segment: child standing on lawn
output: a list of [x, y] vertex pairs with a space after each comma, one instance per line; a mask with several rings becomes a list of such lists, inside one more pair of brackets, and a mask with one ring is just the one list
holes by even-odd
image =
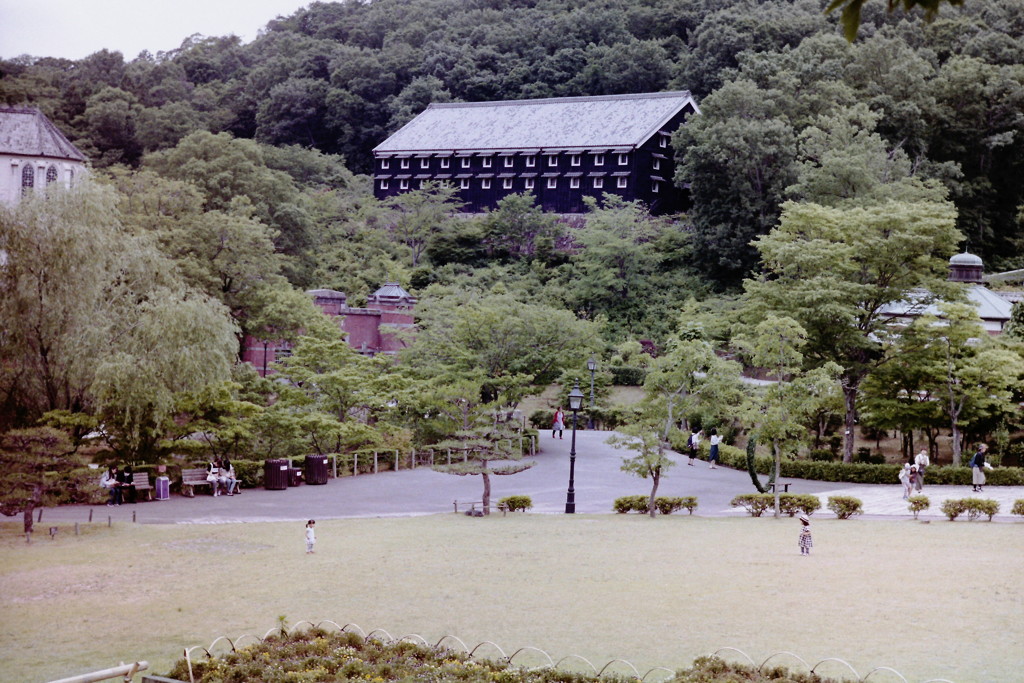
[[314, 548], [316, 540], [315, 535], [315, 520], [310, 519], [307, 524], [305, 533], [306, 541], [306, 551], [308, 555], [315, 552]]
[[809, 555], [813, 542], [810, 527], [810, 523], [808, 517], [802, 514], [799, 518], [802, 526], [799, 537], [799, 547], [802, 555]]

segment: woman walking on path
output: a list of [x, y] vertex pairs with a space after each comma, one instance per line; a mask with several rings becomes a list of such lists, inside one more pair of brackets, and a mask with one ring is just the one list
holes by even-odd
[[694, 461], [697, 455], [701, 438], [703, 433], [700, 429], [694, 427], [688, 441], [688, 455], [689, 459], [688, 463], [689, 467], [694, 465]]
[[555, 438], [557, 432], [559, 438], [561, 439], [564, 426], [564, 415], [560, 406], [556, 410], [554, 414], [552, 426], [552, 438]]
[[970, 466], [972, 470], [972, 492], [981, 492], [986, 480], [984, 469], [988, 464], [985, 459], [985, 455], [987, 451], [987, 444], [980, 444], [977, 451], [970, 461]]
[[712, 429], [710, 433], [709, 442], [710, 446], [709, 463], [709, 469], [716, 469], [719, 455], [719, 445], [721, 441], [721, 437], [717, 433], [717, 429]]
[[809, 555], [811, 547], [813, 546], [813, 541], [811, 533], [809, 518], [803, 514], [799, 518], [802, 526], [800, 532], [798, 544], [802, 555]]

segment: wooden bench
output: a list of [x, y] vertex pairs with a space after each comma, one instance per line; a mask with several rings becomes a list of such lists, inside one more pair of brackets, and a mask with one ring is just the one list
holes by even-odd
[[[458, 513], [460, 504], [464, 506], [468, 505], [470, 508], [463, 513], [469, 516], [483, 516], [483, 510], [477, 510], [475, 506], [483, 506], [482, 501], [472, 501], [468, 502], [464, 501], [460, 503], [459, 501], [453, 499], [454, 512]], [[498, 503], [494, 506], [501, 512], [504, 517], [508, 510], [508, 507], [503, 503]]]
[[783, 487], [783, 493], [788, 493], [789, 491], [790, 482], [783, 482], [777, 483], [773, 482], [766, 485], [766, 488], [770, 489], [774, 493], [777, 486]]
[[153, 501], [153, 489], [148, 472], [133, 472], [133, 482], [131, 485], [136, 489], [136, 496], [140, 492], [145, 491], [147, 495], [147, 501]]
[[205, 468], [194, 468], [192, 469], [183, 469], [181, 487], [182, 494], [188, 497], [194, 497], [194, 486], [211, 486], [211, 494], [213, 493], [212, 482], [207, 480], [208, 472]]

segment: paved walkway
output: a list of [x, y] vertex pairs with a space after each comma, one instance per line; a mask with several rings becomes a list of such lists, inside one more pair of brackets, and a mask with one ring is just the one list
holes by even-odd
[[[169, 501], [148, 502], [111, 508], [104, 506], [68, 506], [43, 510], [41, 523], [87, 521], [91, 510], [95, 521], [108, 519], [146, 523], [215, 523], [428, 515], [454, 511], [452, 501], [480, 501], [482, 489], [481, 477], [444, 475], [426, 468], [331, 479], [324, 486], [305, 485], [281, 491], [248, 490], [242, 495], [213, 497], [201, 494], [192, 499], [173, 494]], [[619, 496], [649, 493], [651, 483], [620, 471], [620, 464], [627, 451], [615, 449], [604, 443], [608, 432], [577, 432], [575, 480], [576, 512], [582, 514], [611, 514], [613, 501]], [[561, 440], [552, 440], [549, 433], [542, 432], [540, 453], [534, 458], [536, 466], [517, 475], [492, 477], [492, 503], [502, 497], [515, 494], [530, 495], [534, 505], [532, 513], [564, 513], [568, 483], [571, 431]], [[735, 494], [754, 492], [748, 473], [726, 468], [709, 469], [706, 463], [699, 461], [691, 468], [684, 456], [676, 456], [677, 463], [663, 478], [657, 494], [667, 496], [697, 495], [699, 505], [696, 515], [719, 517], [744, 516], [745, 510], [728, 506]], [[823, 506], [815, 517], [833, 517], [825, 507], [828, 495], [852, 495], [862, 500], [866, 518], [910, 518], [900, 485], [863, 485], [787, 479], [791, 483], [790, 492], [818, 494]], [[969, 486], [925, 486], [924, 494], [930, 498], [931, 508], [920, 515], [926, 519], [944, 519], [939, 507], [944, 499], [972, 496]], [[1012, 521], [1022, 519], [1009, 514], [1014, 500], [1024, 498], [1024, 487], [986, 487], [981, 497], [999, 500], [1001, 510], [995, 521]]]

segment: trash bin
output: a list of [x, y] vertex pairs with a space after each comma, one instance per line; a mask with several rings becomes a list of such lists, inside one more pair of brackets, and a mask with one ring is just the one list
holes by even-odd
[[165, 476], [158, 476], [155, 480], [155, 500], [169, 500], [169, 477]]
[[287, 467], [288, 482], [288, 486], [295, 487], [300, 485], [303, 480], [303, 470], [300, 468]]
[[285, 490], [288, 486], [289, 462], [284, 459], [269, 459], [265, 461], [264, 472], [264, 487], [268, 490]]
[[327, 456], [323, 455], [307, 455], [305, 458], [305, 483], [312, 485], [319, 485], [326, 484], [328, 479], [328, 471]]

